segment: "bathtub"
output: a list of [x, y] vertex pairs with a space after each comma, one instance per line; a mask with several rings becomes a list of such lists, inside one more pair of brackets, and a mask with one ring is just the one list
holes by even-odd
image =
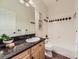
[[[76, 59], [74, 58], [77, 57], [77, 51], [76, 53], [67, 49], [60, 47], [52, 45], [54, 44], [48, 41], [49, 42], [45, 43], [45, 49], [50, 51], [54, 51], [59, 54], [67, 57], [72, 59]], [[52, 55], [52, 53], [50, 52], [46, 54], [45, 52], [45, 54], [51, 57]]]

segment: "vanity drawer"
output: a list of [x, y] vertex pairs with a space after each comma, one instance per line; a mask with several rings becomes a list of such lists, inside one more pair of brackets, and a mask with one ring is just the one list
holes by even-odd
[[29, 55], [30, 55], [30, 50], [29, 49], [19, 54], [12, 58], [10, 59], [21, 59], [26, 56]]
[[45, 47], [44, 46], [44, 42], [42, 42], [38, 44], [31, 48], [31, 50], [32, 54], [37, 51], [41, 48]]

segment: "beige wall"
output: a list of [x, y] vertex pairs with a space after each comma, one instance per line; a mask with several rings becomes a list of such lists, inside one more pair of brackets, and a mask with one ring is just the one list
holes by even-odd
[[76, 42], [77, 40], [75, 34], [76, 36], [76, 27], [75, 29], [76, 26], [74, 22], [76, 22], [77, 19], [75, 17], [74, 19], [73, 16], [76, 10], [75, 9], [75, 0], [58, 0], [58, 2], [56, 2], [51, 6], [48, 8], [48, 14], [50, 19], [56, 19], [64, 17], [68, 17], [71, 16], [72, 18], [70, 21], [64, 21], [49, 23], [48, 26], [48, 32], [49, 38], [51, 41], [53, 46], [60, 47], [58, 48], [62, 50], [61, 51], [59, 50], [56, 51], [59, 52], [62, 54], [72, 58], [73, 56], [74, 58], [74, 55], [78, 54], [76, 53], [77, 51], [77, 43]]

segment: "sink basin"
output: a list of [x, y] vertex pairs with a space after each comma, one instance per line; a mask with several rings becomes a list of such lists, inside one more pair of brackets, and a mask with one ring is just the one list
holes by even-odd
[[41, 39], [37, 37], [33, 37], [35, 38], [26, 39], [26, 42], [33, 43], [31, 42], [36, 42], [40, 40]]

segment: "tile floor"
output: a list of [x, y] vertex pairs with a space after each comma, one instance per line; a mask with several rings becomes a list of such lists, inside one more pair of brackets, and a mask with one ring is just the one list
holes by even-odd
[[53, 56], [54, 57], [47, 57], [46, 55], [46, 59], [70, 59], [70, 58], [63, 56], [54, 52], [52, 52]]
[[53, 57], [49, 58], [51, 57], [46, 57], [46, 59], [71, 59], [60, 55], [57, 56]]

